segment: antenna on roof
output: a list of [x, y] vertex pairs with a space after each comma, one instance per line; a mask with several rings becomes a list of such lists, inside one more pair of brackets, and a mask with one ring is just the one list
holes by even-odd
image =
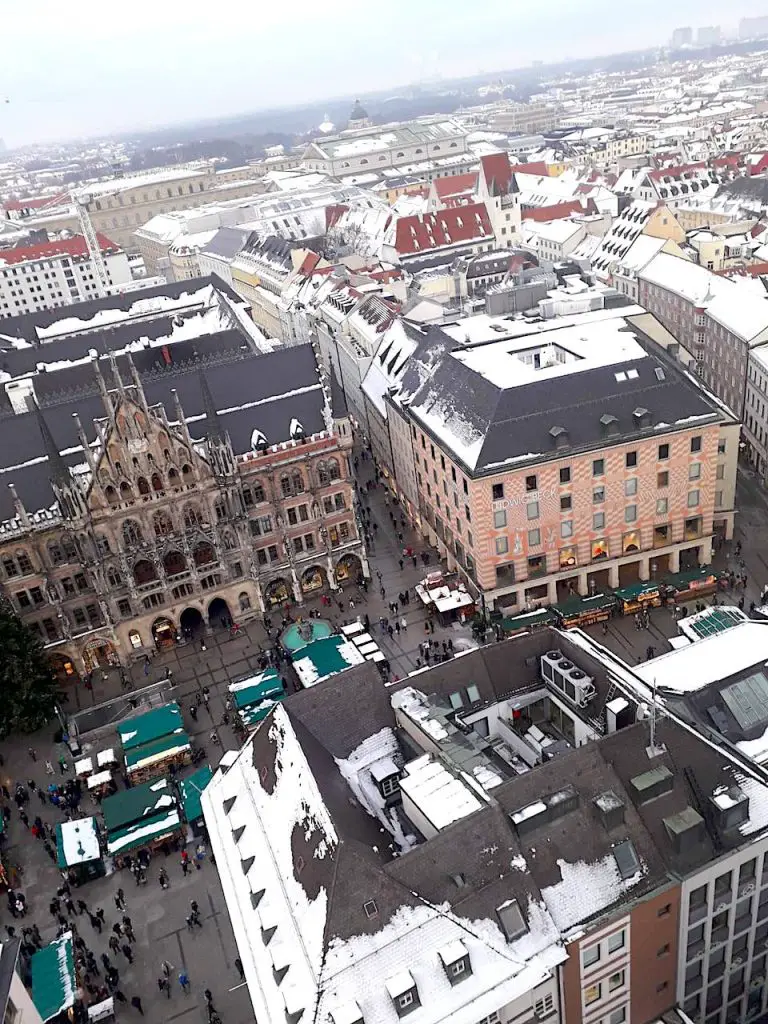
[[657, 686], [655, 676], [652, 681], [652, 700], [650, 712], [649, 729], [650, 733], [649, 740], [649, 746], [645, 749], [649, 758], [656, 757], [665, 751], [665, 745], [656, 743], [658, 710], [657, 699]]

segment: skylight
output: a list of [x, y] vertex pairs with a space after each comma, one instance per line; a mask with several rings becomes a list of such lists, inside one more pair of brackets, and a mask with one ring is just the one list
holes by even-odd
[[628, 839], [616, 845], [613, 849], [613, 853], [616, 864], [620, 874], [623, 880], [627, 880], [634, 876], [640, 868], [640, 863], [632, 841]]
[[517, 900], [513, 899], [504, 903], [496, 912], [507, 940], [511, 942], [527, 932], [528, 928], [519, 906]]

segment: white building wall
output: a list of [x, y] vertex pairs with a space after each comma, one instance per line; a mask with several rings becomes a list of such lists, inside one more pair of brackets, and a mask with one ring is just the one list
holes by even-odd
[[[74, 258], [67, 256], [56, 256], [5, 266], [0, 265], [0, 318], [68, 305], [72, 303], [99, 297], [99, 284], [90, 258]], [[120, 252], [103, 256], [111, 285], [116, 289], [133, 281], [126, 252]]]

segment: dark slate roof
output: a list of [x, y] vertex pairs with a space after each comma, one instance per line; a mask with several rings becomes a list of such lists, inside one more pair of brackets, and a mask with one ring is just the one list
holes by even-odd
[[340, 385], [336, 375], [335, 369], [331, 368], [330, 383], [331, 406], [334, 418], [339, 419], [348, 415], [348, 408], [345, 393]]
[[230, 259], [236, 255], [248, 241], [251, 234], [249, 230], [238, 227], [227, 227], [220, 228], [210, 241], [202, 249], [202, 253], [221, 257], [225, 259]]
[[297, 720], [336, 758], [344, 759], [367, 738], [386, 727], [395, 728], [395, 720], [388, 693], [383, 686], [380, 673], [373, 663], [366, 662], [328, 679], [321, 687], [309, 687], [289, 696], [283, 703], [292, 720]]
[[[629, 328], [651, 357], [611, 364], [505, 389], [446, 353], [433, 373], [411, 396], [410, 413], [428, 434], [431, 428], [420, 421], [419, 407], [449, 409], [474, 438], [481, 434], [484, 439], [475, 467], [466, 467], [474, 475], [497, 472], [504, 461], [533, 453], [537, 462], [548, 455], [559, 458], [570, 452], [603, 447], [607, 442], [600, 418], [607, 413], [617, 418], [620, 432], [609, 440], [609, 444], [659, 433], [652, 426], [638, 431], [632, 414], [641, 406], [652, 412], [653, 424], [670, 423], [711, 413], [714, 422], [722, 412], [720, 406], [706, 396], [661, 349], [635, 327]], [[556, 450], [550, 430], [557, 426], [567, 430], [570, 447]], [[636, 369], [638, 378], [618, 383], [616, 373]], [[532, 338], [541, 345], [557, 340], [556, 331]], [[662, 365], [665, 379], [659, 380], [654, 369]]]
[[[205, 375], [224, 429], [228, 432], [236, 455], [250, 451], [252, 431], [257, 427], [271, 444], [288, 440], [291, 419], [299, 419], [307, 436], [327, 429], [323, 415], [324, 397], [312, 345], [304, 345], [263, 354], [240, 351], [229, 361], [205, 366]], [[33, 413], [0, 416], [0, 472], [0, 503], [0, 521], [14, 516], [7, 483], [13, 482], [25, 507], [31, 512], [50, 507], [54, 502], [42, 438]], [[84, 462], [72, 413], [78, 412], [89, 441], [97, 439], [93, 420], [106, 416], [90, 364], [79, 368], [82, 390], [43, 408], [45, 420], [61, 453], [75, 449], [63, 458], [70, 467]], [[193, 439], [205, 436], [204, 409], [199, 377], [200, 364], [192, 361], [179, 366], [172, 363], [163, 374], [142, 374], [146, 396], [150, 405], [162, 403], [171, 422], [176, 416], [170, 389], [177, 389]], [[101, 361], [103, 375], [111, 387], [113, 380], [108, 360]], [[301, 394], [293, 393], [301, 388], [313, 388]], [[129, 374], [120, 372], [126, 382], [130, 380]], [[126, 387], [127, 394], [132, 394], [132, 387]]]
[[724, 183], [718, 188], [717, 196], [736, 200], [741, 199], [758, 201], [762, 204], [768, 204], [768, 177], [760, 174], [755, 176], [740, 176], [729, 182]]
[[214, 274], [205, 277], [171, 283], [77, 303], [62, 307], [40, 310], [25, 314], [3, 318], [0, 322], [0, 344], [4, 336], [24, 339], [33, 344], [38, 340], [37, 328], [47, 328], [63, 319], [74, 318], [86, 321], [103, 309], [118, 309], [127, 312], [137, 301], [163, 296], [174, 298], [199, 290], [208, 285], [213, 285], [231, 300], [237, 302], [243, 301], [232, 288]]

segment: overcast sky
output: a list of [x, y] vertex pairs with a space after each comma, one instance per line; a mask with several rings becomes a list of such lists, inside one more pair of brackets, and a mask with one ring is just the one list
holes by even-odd
[[534, 4], [517, 0], [486, 0], [468, 5], [457, 0], [391, 0], [373, 4], [349, 0], [223, 0], [131, 0], [127, 2], [40, 0], [0, 0], [0, 136], [10, 145], [159, 125], [206, 117], [226, 115], [397, 86], [440, 75], [444, 77], [523, 66], [534, 61], [615, 52], [665, 42], [675, 26], [721, 24], [724, 30], [735, 30], [739, 16], [766, 14], [765, 0], [735, 0], [727, 5], [703, 0], [646, 0], [641, 4], [617, 4], [615, 0], [550, 0]]

